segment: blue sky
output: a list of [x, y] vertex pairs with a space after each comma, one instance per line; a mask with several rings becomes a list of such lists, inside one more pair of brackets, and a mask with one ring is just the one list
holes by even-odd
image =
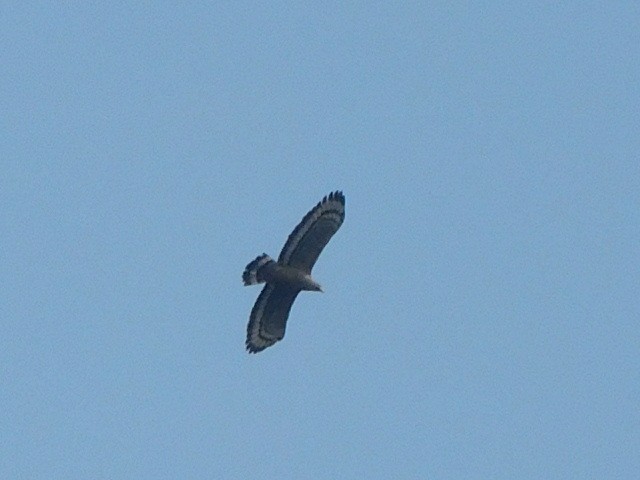
[[[22, 479], [325, 478], [629, 479], [640, 471], [640, 11], [637, 2], [336, 2], [324, 3], [245, 2], [7, 3], [0, 12], [0, 163], [0, 478]], [[242, 287], [241, 270], [260, 252], [277, 255], [292, 228], [322, 196], [339, 188], [347, 197], [346, 220], [313, 271], [326, 293], [303, 293], [294, 304], [284, 341], [256, 356], [244, 352], [245, 325], [260, 288]]]

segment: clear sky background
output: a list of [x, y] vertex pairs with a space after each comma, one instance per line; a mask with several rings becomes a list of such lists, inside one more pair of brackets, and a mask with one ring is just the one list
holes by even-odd
[[[632, 479], [640, 472], [640, 13], [639, 2], [440, 2], [127, 2], [6, 2], [0, 10], [0, 479], [391, 479]], [[244, 352], [247, 317], [261, 288], [241, 286], [245, 264], [264, 251], [275, 256], [301, 217], [327, 193], [341, 188], [347, 197], [346, 221], [318, 261], [313, 273], [327, 293], [302, 293], [293, 307], [285, 340], [255, 356]]]

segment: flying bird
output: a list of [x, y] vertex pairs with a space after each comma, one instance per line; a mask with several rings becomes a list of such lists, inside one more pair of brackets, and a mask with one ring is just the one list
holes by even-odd
[[246, 349], [251, 353], [257, 353], [271, 346], [284, 337], [287, 320], [293, 303], [299, 293], [303, 290], [322, 292], [322, 288], [311, 276], [311, 271], [323, 249], [342, 224], [345, 216], [345, 197], [341, 191], [335, 191], [326, 196], [313, 208], [305, 216], [289, 236], [276, 262], [265, 253], [259, 256], [247, 265], [242, 275], [245, 286], [266, 283], [251, 312], [247, 330]]

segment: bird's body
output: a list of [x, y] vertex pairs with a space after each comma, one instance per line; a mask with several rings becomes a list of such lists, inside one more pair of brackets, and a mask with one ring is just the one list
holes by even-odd
[[[247, 276], [251, 274], [251, 266], [255, 261], [259, 264], [261, 260], [268, 260], [258, 267], [260, 274], [261, 280], [269, 284], [277, 284], [286, 285], [291, 288], [296, 288], [300, 290], [317, 291], [322, 291], [321, 287], [309, 274], [298, 268], [280, 264], [274, 261], [269, 257], [264, 254], [247, 266], [245, 272], [249, 272]], [[245, 281], [245, 286], [262, 282], [256, 282], [252, 283]]]
[[343, 193], [338, 191], [326, 196], [307, 214], [290, 235], [281, 252], [277, 262], [266, 254], [262, 254], [248, 264], [243, 273], [243, 281], [245, 285], [266, 283], [252, 310], [247, 330], [246, 348], [250, 353], [257, 353], [272, 345], [284, 337], [286, 323], [292, 304], [300, 291], [322, 291], [321, 287], [311, 276], [311, 270], [322, 250], [344, 221], [345, 209], [345, 199]]

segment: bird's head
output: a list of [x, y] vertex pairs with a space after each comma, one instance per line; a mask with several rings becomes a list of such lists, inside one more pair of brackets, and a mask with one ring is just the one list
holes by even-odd
[[323, 290], [320, 284], [315, 281], [310, 275], [307, 275], [306, 280], [305, 290], [323, 292]]

